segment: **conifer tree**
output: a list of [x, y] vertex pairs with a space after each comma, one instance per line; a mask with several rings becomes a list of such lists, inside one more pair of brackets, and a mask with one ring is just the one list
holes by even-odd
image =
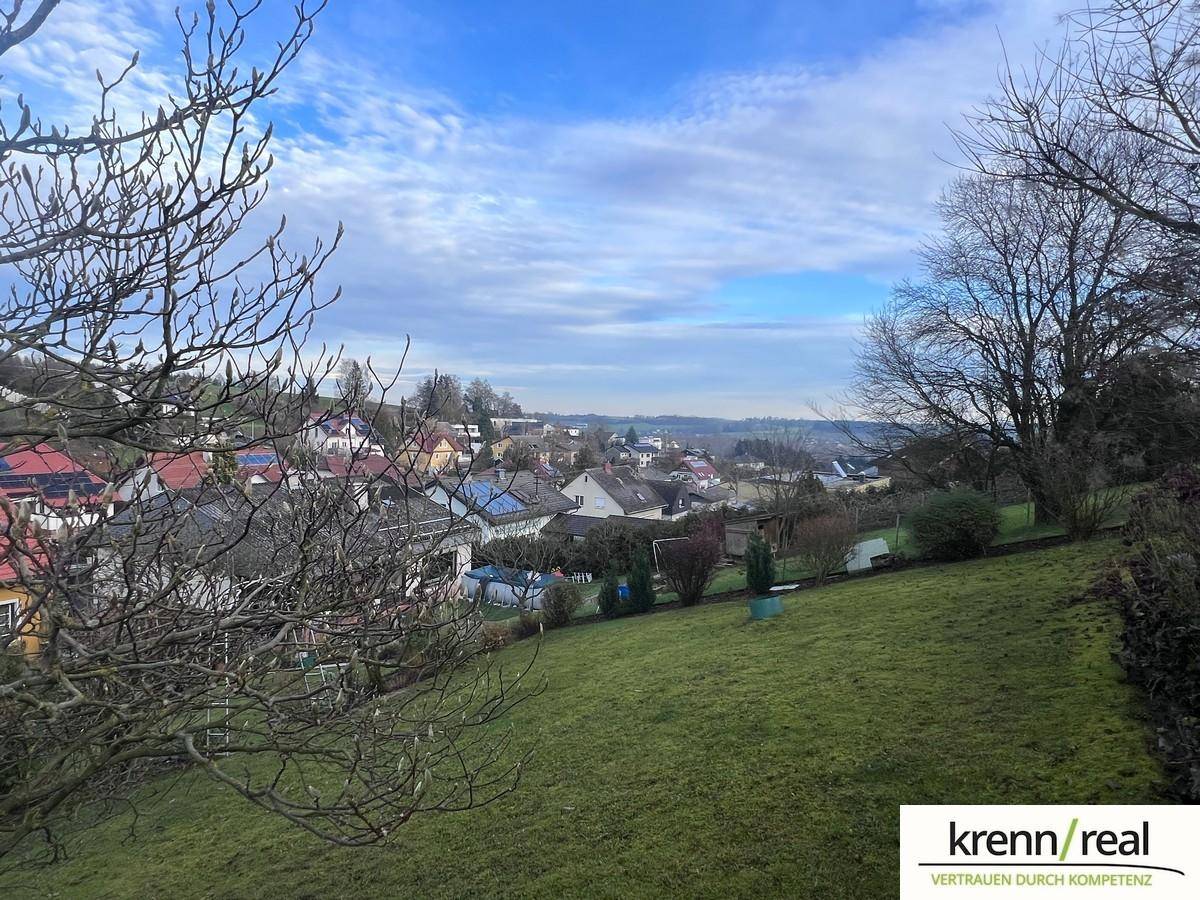
[[753, 534], [750, 539], [747, 549], [746, 558], [747, 584], [752, 594], [759, 596], [767, 594], [774, 582], [775, 576], [775, 564], [770, 546], [757, 534]]
[[644, 546], [637, 549], [633, 557], [628, 583], [630, 595], [629, 599], [630, 611], [634, 613], [645, 613], [651, 610], [655, 601], [655, 593], [652, 580], [650, 558]]
[[618, 577], [615, 569], [611, 568], [605, 573], [598, 599], [599, 612], [606, 618], [614, 618], [621, 614]]

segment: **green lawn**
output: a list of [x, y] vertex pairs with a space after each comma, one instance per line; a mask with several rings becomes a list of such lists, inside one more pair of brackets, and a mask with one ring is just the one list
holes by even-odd
[[[1034, 505], [1030, 503], [1020, 503], [1000, 507], [1000, 530], [992, 546], [1061, 535], [1065, 533], [1062, 527], [1055, 523], [1035, 523], [1034, 518]], [[863, 532], [860, 536], [861, 541], [881, 537], [887, 541], [891, 552], [914, 558], [919, 554], [909, 529], [902, 524], [899, 529], [899, 539], [897, 543], [897, 528], [893, 526]], [[1128, 501], [1114, 508], [1107, 525], [1120, 525], [1125, 521], [1128, 511]], [[1138, 485], [1125, 489], [1114, 488], [1109, 490], [1126, 490], [1130, 497], [1136, 492]]]
[[[517, 792], [482, 810], [416, 820], [387, 848], [346, 850], [327, 847], [197, 777], [144, 815], [131, 838], [128, 818], [104, 825], [64, 864], [0, 878], [0, 896], [103, 897], [546, 897], [769, 896], [873, 898], [895, 896], [900, 803], [1138, 803], [1159, 800], [1163, 781], [1136, 693], [1124, 684], [1110, 655], [1117, 626], [1114, 610], [1099, 602], [1067, 606], [1061, 599], [1085, 587], [1117, 544], [1101, 541], [841, 583], [788, 596], [783, 617], [750, 623], [743, 605], [730, 602], [547, 633], [538, 666], [547, 688], [510, 717], [518, 745], [537, 749]], [[518, 666], [534, 648], [528, 641], [497, 655], [504, 668]]]

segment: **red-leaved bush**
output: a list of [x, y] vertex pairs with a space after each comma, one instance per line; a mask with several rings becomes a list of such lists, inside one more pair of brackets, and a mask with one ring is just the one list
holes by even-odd
[[677, 593], [683, 606], [692, 606], [700, 601], [712, 580], [723, 553], [723, 527], [719, 521], [707, 520], [686, 539], [662, 544], [659, 551], [661, 571], [668, 586]]

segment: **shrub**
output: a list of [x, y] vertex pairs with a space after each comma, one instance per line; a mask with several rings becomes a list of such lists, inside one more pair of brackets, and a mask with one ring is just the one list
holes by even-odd
[[1129, 566], [1132, 584], [1114, 582], [1121, 594], [1121, 609], [1124, 622], [1120, 658], [1131, 679], [1146, 691], [1152, 712], [1159, 725], [1159, 744], [1166, 755], [1177, 794], [1192, 802], [1200, 801], [1200, 664], [1200, 530], [1200, 471], [1185, 468], [1169, 474], [1153, 489], [1138, 496], [1133, 503], [1125, 537], [1135, 543], [1136, 553]]
[[606, 618], [616, 618], [620, 613], [619, 580], [615, 569], [610, 567], [606, 573], [602, 582], [598, 598], [598, 607], [601, 614]]
[[719, 536], [720, 522], [708, 523], [685, 540], [675, 541], [661, 545], [660, 554], [662, 572], [667, 583], [678, 595], [682, 606], [692, 606], [699, 603], [715, 574], [716, 567], [722, 556], [722, 541]]
[[480, 631], [480, 649], [484, 652], [493, 652], [501, 649], [508, 645], [514, 637], [513, 630], [504, 622], [484, 622]]
[[966, 559], [982, 555], [999, 532], [1000, 517], [996, 502], [987, 495], [964, 489], [936, 493], [923, 505], [910, 514], [908, 523], [914, 539], [922, 555], [931, 559], [946, 560]]
[[1071, 447], [1060, 444], [1050, 444], [1037, 455], [1037, 463], [1042, 484], [1042, 495], [1051, 517], [1061, 525], [1072, 540], [1085, 540], [1095, 535], [1106, 523], [1119, 506], [1128, 498], [1127, 489], [1110, 486], [1110, 480], [1106, 471], [1096, 460], [1102, 455], [1095, 446]]
[[649, 554], [644, 547], [640, 547], [634, 554], [628, 582], [630, 596], [629, 601], [630, 611], [634, 613], [643, 613], [648, 612], [653, 608], [655, 601], [655, 592], [653, 584]]
[[794, 527], [791, 541], [801, 567], [812, 573], [816, 584], [820, 584], [832, 573], [844, 565], [847, 557], [855, 545], [857, 534], [852, 518], [843, 509], [800, 520]]
[[757, 534], [753, 534], [748, 545], [745, 559], [747, 585], [751, 593], [759, 596], [768, 594], [775, 580], [775, 567], [774, 560], [770, 546]]
[[541, 600], [542, 604], [542, 621], [547, 629], [559, 628], [569, 624], [570, 620], [581, 604], [582, 600], [577, 586], [572, 582], [561, 582], [551, 586], [543, 592]]
[[518, 616], [509, 620], [509, 626], [514, 640], [522, 640], [541, 633], [541, 618], [538, 613], [522, 611]]

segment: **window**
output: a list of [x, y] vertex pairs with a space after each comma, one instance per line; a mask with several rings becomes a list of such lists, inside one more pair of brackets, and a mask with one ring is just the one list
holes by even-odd
[[595, 497], [595, 509], [605, 509], [605, 497]]
[[581, 495], [575, 495], [574, 499], [577, 506], [582, 507], [584, 503], [585, 498]]
[[19, 610], [18, 605], [16, 601], [7, 601], [5, 602], [0, 602], [0, 639], [7, 639], [12, 633], [16, 626]]
[[458, 560], [456, 551], [448, 551], [435, 556], [427, 562], [424, 578], [427, 582], [440, 583], [450, 580], [457, 574], [458, 566]]

